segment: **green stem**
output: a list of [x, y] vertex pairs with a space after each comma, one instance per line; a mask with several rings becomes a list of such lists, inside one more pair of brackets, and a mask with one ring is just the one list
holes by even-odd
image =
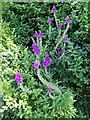
[[48, 74], [47, 69], [45, 66], [45, 73]]
[[[58, 58], [61, 59], [64, 55], [66, 53], [63, 52], [61, 56]], [[64, 42], [64, 48], [65, 50], [65, 45], [66, 45]]]
[[25, 92], [33, 93], [35, 91], [33, 90], [29, 90], [28, 88], [24, 88], [21, 82], [19, 88], [21, 88], [22, 91]]
[[37, 37], [37, 43], [40, 47], [39, 39]]
[[55, 12], [54, 11], [54, 16], [56, 24], [57, 27], [58, 25], [58, 24]]
[[37, 72], [38, 77], [41, 81], [42, 83], [55, 90], [59, 93], [61, 93], [61, 90], [56, 86], [50, 83], [43, 78], [40, 73], [40, 69], [38, 69]]
[[50, 93], [49, 92], [49, 96], [51, 99], [55, 99], [55, 97]]
[[42, 51], [42, 38], [40, 38], [40, 48]]
[[69, 24], [68, 22], [66, 29], [63, 34], [63, 35], [60, 40], [56, 45], [53, 50], [54, 52], [58, 47], [59, 45], [63, 40], [65, 36], [65, 35], [67, 32], [69, 28]]
[[51, 30], [51, 25], [49, 23], [49, 36], [48, 36], [50, 40]]
[[[57, 16], [56, 18], [56, 13], [54, 13], [55, 23], [56, 21], [56, 25], [58, 28]], [[61, 33], [61, 29], [58, 29], [58, 35], [59, 37]], [[59, 22], [60, 24], [60, 19]]]
[[23, 90], [21, 91], [26, 91], [26, 90], [23, 86], [21, 82], [19, 87]]

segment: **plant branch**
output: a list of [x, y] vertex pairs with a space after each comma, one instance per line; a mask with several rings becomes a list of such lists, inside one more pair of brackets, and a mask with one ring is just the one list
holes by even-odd
[[61, 93], [61, 90], [56, 86], [50, 83], [43, 78], [40, 73], [40, 69], [38, 69], [37, 72], [38, 77], [42, 83], [55, 90], [59, 93]]
[[67, 33], [67, 32], [69, 28], [69, 24], [68, 22], [66, 29], [63, 34], [63, 35], [60, 40], [56, 45], [53, 50], [53, 51], [57, 49], [57, 48], [64, 38], [66, 33]]

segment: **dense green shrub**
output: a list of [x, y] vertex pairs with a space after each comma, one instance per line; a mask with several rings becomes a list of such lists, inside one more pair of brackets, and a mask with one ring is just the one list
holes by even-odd
[[[41, 31], [47, 34], [47, 28], [48, 26], [46, 25], [48, 17], [48, 16], [52, 17], [53, 22], [54, 22], [53, 15], [50, 10], [52, 8], [53, 4], [56, 5], [57, 9], [57, 18], [61, 20], [63, 23], [63, 21], [67, 16], [68, 15], [72, 17], [73, 23], [69, 32], [72, 39], [72, 41], [76, 42], [80, 44], [81, 44], [82, 41], [81, 40], [84, 39], [83, 42], [85, 42], [86, 43], [89, 39], [87, 37], [88, 34], [88, 29], [89, 25], [88, 20], [88, 3], [75, 2], [75, 3], [40, 3], [4, 3], [3, 6], [2, 16], [5, 21], [9, 21], [10, 23], [10, 28], [11, 30], [15, 28], [15, 32], [16, 38], [13, 40], [17, 43], [24, 43], [22, 44], [27, 45], [30, 41], [30, 37], [32, 37], [36, 29], [36, 31], [42, 30]], [[55, 30], [54, 29], [54, 34], [56, 34]], [[72, 26], [73, 26], [74, 29], [72, 29]], [[85, 36], [83, 39], [83, 35]], [[54, 23], [53, 26], [55, 27]], [[87, 38], [87, 40], [85, 39]], [[78, 42], [77, 40], [78, 38]]]
[[[0, 44], [1, 58], [1, 65], [0, 63], [1, 68], [1, 72], [0, 79], [1, 77], [0, 86], [0, 92], [2, 95], [3, 104], [1, 110], [0, 108], [0, 112], [2, 112], [2, 120], [9, 119], [18, 119], [22, 118], [26, 119], [31, 118], [51, 118], [55, 117], [66, 118], [71, 118], [76, 116], [76, 110], [74, 106], [73, 106], [75, 99], [74, 101], [74, 96], [70, 90], [65, 88], [62, 88], [61, 86], [62, 92], [63, 93], [56, 96], [56, 100], [53, 100], [48, 97], [48, 95], [45, 90], [46, 88], [46, 86], [42, 85], [35, 76], [34, 70], [32, 66], [33, 60], [34, 60], [34, 56], [31, 51], [27, 51], [29, 50], [21, 45], [15, 45], [11, 39], [12, 38], [14, 38], [13, 34], [12, 32], [11, 38], [9, 34], [6, 33], [10, 31], [10, 30], [8, 27], [8, 23], [6, 27], [5, 25], [5, 21], [2, 25], [2, 44]], [[22, 75], [24, 79], [23, 82], [23, 86], [27, 88], [28, 86], [29, 90], [30, 91], [22, 91], [19, 86], [20, 85], [16, 83], [15, 78], [15, 71], [18, 70]], [[6, 35], [7, 39], [5, 41], [4, 38]]]

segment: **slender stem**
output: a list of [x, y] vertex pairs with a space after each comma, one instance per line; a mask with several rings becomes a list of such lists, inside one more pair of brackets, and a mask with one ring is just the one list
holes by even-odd
[[58, 32], [58, 36], [62, 35], [61, 34], [61, 29], [59, 29]]
[[49, 23], [49, 36], [48, 36], [50, 40], [51, 32], [51, 25]]
[[47, 69], [45, 66], [45, 73], [48, 74]]
[[38, 77], [41, 81], [42, 83], [55, 90], [59, 93], [61, 93], [61, 90], [56, 86], [50, 83], [43, 78], [40, 73], [40, 69], [38, 69], [37, 72]]
[[39, 39], [37, 37], [37, 43], [40, 47]]
[[23, 86], [21, 82], [19, 87], [23, 90], [21, 91], [24, 91], [26, 90]]
[[58, 25], [58, 24], [55, 12], [54, 11], [54, 16], [56, 24], [57, 27]]
[[[56, 25], [58, 28], [57, 16], [56, 18], [56, 13], [54, 13], [55, 23], [56, 21]], [[58, 35], [59, 37], [61, 33], [61, 29], [58, 29]], [[60, 19], [59, 22], [60, 24]]]
[[[64, 55], [66, 53], [63, 52], [61, 56], [58, 58], [61, 59]], [[66, 45], [64, 42], [64, 48], [65, 50], [65, 45]]]
[[49, 92], [49, 96], [51, 99], [55, 99], [55, 97], [50, 93]]
[[42, 38], [40, 38], [40, 49], [42, 49]]
[[29, 88], [24, 88], [21, 82], [20, 85], [21, 86], [19, 86], [23, 92], [26, 91], [26, 92], [29, 91], [31, 93], [35, 91], [31, 90], [27, 89]]

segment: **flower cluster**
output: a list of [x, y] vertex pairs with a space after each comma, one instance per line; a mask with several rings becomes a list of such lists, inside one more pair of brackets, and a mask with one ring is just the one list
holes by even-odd
[[52, 12], [56, 12], [56, 7], [54, 5], [52, 8]]
[[61, 51], [64, 53], [67, 51], [64, 49]]
[[51, 93], [53, 89], [51, 88], [47, 88], [46, 91], [47, 93]]
[[44, 61], [42, 62], [42, 66], [45, 67], [49, 66], [51, 64], [51, 60], [49, 56], [46, 56]]
[[62, 24], [59, 23], [58, 26], [59, 30], [60, 29], [62, 28]]
[[48, 24], [51, 25], [52, 23], [52, 21], [49, 17], [48, 19]]
[[[51, 63], [51, 58], [48, 56], [46, 56], [44, 61], [42, 62], [42, 66], [45, 67], [49, 66]], [[38, 69], [40, 65], [40, 63], [37, 59], [32, 66], [35, 68], [33, 69]]]
[[15, 77], [16, 82], [18, 83], [22, 83], [23, 79], [22, 75], [18, 72], [16, 72]]
[[63, 41], [66, 42], [68, 40], [67, 36], [66, 38], [65, 36]]
[[44, 37], [44, 34], [40, 32], [40, 33], [35, 32], [34, 36], [37, 38], [41, 38]]
[[66, 19], [66, 23], [71, 23], [72, 21], [68, 16]]
[[40, 55], [40, 51], [39, 47], [35, 42], [33, 45], [33, 50], [34, 54], [39, 55]]
[[40, 65], [40, 63], [37, 59], [32, 66], [35, 68], [33, 69], [38, 69]]

